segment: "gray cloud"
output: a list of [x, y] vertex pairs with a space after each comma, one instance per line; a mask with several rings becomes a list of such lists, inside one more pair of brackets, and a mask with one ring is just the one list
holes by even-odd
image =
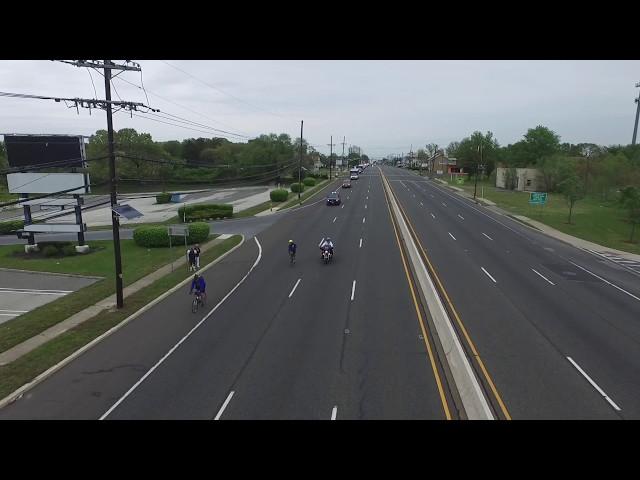
[[[585, 141], [602, 144], [629, 143], [635, 115], [635, 83], [640, 80], [640, 61], [210, 61], [168, 60], [173, 64], [216, 88], [211, 88], [160, 61], [141, 60], [145, 88], [206, 116], [202, 116], [150, 95], [151, 104], [161, 110], [221, 129], [246, 132], [252, 135], [283, 132], [295, 137], [299, 135], [299, 120], [305, 119], [305, 138], [325, 153], [332, 134], [336, 143], [346, 136], [348, 143], [360, 145], [365, 152], [376, 157], [417, 148], [431, 142], [443, 145], [471, 134], [475, 130], [492, 131], [502, 145], [518, 141], [528, 128], [543, 124], [554, 130], [566, 141], [574, 143]], [[0, 132], [90, 134], [106, 126], [104, 112], [76, 111], [50, 101], [3, 98], [0, 102]], [[94, 90], [86, 70], [52, 61], [0, 61], [0, 91], [76, 97], [94, 97]], [[115, 117], [115, 129], [129, 127], [151, 133], [156, 140], [180, 139], [207, 134], [121, 114]], [[144, 92], [119, 80], [114, 80], [119, 95], [128, 100], [146, 102]], [[93, 71], [93, 78], [99, 98], [104, 96], [104, 79]], [[140, 73], [126, 72], [120, 77], [140, 86]]]

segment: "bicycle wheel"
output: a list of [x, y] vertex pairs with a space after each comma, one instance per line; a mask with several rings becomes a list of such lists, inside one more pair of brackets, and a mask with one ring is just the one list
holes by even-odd
[[198, 309], [198, 305], [199, 301], [198, 298], [194, 298], [193, 302], [192, 303], [192, 313], [196, 313]]

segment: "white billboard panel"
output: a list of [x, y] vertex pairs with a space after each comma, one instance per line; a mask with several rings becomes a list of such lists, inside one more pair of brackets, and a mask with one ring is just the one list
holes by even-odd
[[85, 174], [87, 178], [87, 183], [90, 183], [88, 174], [78, 173], [56, 173], [32, 172], [30, 173], [12, 173], [7, 175], [8, 188], [10, 193], [41, 194], [47, 194], [59, 192], [71, 189], [77, 187], [77, 190], [71, 190], [66, 194], [82, 194], [87, 193], [85, 190]]

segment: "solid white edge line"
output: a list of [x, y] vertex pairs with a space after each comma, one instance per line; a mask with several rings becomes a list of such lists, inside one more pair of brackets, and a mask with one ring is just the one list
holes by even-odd
[[19, 294], [40, 295], [46, 295], [61, 296], [65, 296], [69, 293], [54, 293], [50, 292], [34, 291], [18, 291], [4, 290], [0, 290], [0, 294]]
[[295, 284], [288, 297], [289, 298], [291, 298], [295, 291], [301, 280], [301, 278], [299, 278]]
[[0, 313], [0, 316], [13, 316], [11, 317], [22, 315], [19, 313]]
[[233, 391], [231, 391], [214, 419], [214, 420], [218, 420], [221, 418], [220, 417], [226, 408], [235, 392]]
[[542, 278], [550, 284], [555, 286], [555, 284], [551, 281], [548, 279], [543, 275], [536, 270], [532, 268], [531, 269], [531, 270]]
[[354, 299], [355, 290], [356, 286], [356, 280], [353, 280], [352, 287], [351, 297], [351, 301], [355, 300]]
[[570, 263], [579, 268], [583, 270], [613, 287], [621, 291], [639, 301], [640, 301], [640, 298], [623, 289], [592, 272], [571, 261], [570, 262]]
[[490, 279], [495, 283], [497, 283], [495, 279], [489, 273], [484, 267], [481, 267], [481, 268], [487, 276], [489, 276]]
[[568, 356], [566, 357], [574, 366], [588, 381], [598, 392], [602, 396], [617, 410], [619, 411], [622, 409], [616, 405], [610, 398], [586, 373], [571, 357]]
[[449, 231], [448, 233], [451, 237], [453, 240], [457, 240], [456, 239]]
[[230, 295], [234, 293], [237, 288], [242, 284], [258, 264], [262, 256], [262, 248], [256, 235], [254, 238], [258, 246], [259, 252], [257, 259], [247, 273], [231, 291], [227, 293], [213, 309], [200, 321], [175, 345], [141, 378], [110, 408], [98, 420], [103, 420], [121, 403], [157, 368], [197, 329], [209, 318]]
[[29, 311], [14, 310], [4, 309], [0, 309], [0, 312], [20, 313], [26, 313]]
[[332, 420], [336, 420], [337, 414], [337, 406], [334, 406], [332, 410], [331, 419]]
[[483, 235], [490, 240], [493, 241], [493, 239], [489, 236], [483, 232], [482, 233]]

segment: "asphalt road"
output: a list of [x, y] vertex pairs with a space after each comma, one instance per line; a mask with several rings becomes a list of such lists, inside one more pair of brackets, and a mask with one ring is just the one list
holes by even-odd
[[640, 283], [634, 274], [588, 253], [541, 234], [513, 220], [451, 193], [440, 185], [402, 169], [384, 168], [387, 177], [413, 224], [423, 245], [495, 382], [497, 389], [513, 418], [591, 419], [640, 418]]
[[[342, 190], [343, 206], [327, 207], [322, 201], [291, 212], [262, 218], [271, 223], [207, 273], [209, 299], [204, 313], [191, 314], [187, 292], [176, 292], [39, 384], [14, 403], [0, 410], [0, 418], [77, 418], [148, 419], [440, 419], [445, 418], [444, 404], [430, 363], [385, 200], [379, 171], [370, 167], [350, 189]], [[318, 246], [321, 237], [332, 236], [336, 247], [334, 261], [327, 266], [321, 262]], [[290, 266], [286, 246], [290, 237], [299, 244], [296, 264]], [[247, 278], [216, 309], [212, 310], [249, 272]]]

